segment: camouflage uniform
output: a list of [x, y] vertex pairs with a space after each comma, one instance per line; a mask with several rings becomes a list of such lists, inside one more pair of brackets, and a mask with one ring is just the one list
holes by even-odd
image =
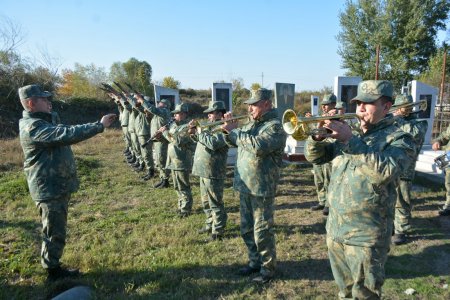
[[[446, 151], [450, 151], [450, 143], [449, 145], [450, 137], [450, 125], [446, 130], [439, 135], [434, 141], [433, 139], [433, 143], [437, 142], [441, 145], [443, 150]], [[445, 171], [445, 178], [446, 196], [446, 200], [443, 207], [443, 210], [450, 210], [450, 164], [446, 166]]]
[[140, 113], [134, 106], [130, 112], [128, 126], [128, 131], [130, 135], [131, 146], [133, 150], [133, 152], [136, 158], [136, 162], [140, 164], [142, 164], [141, 149], [140, 149], [138, 136], [136, 132], [136, 125], [137, 121], [136, 120], [138, 117]]
[[41, 255], [41, 263], [44, 268], [51, 269], [59, 266], [65, 244], [68, 204], [71, 194], [78, 189], [79, 184], [76, 174], [76, 167], [74, 157], [70, 145], [87, 139], [103, 131], [104, 127], [100, 122], [74, 126], [58, 125], [52, 124], [52, 114], [40, 112], [32, 113], [24, 110], [23, 117], [19, 122], [20, 140], [25, 156], [24, 168], [31, 196], [39, 209], [43, 226], [43, 239]]
[[[414, 159], [404, 173], [400, 176], [397, 188], [396, 187], [397, 195], [397, 199], [395, 207], [395, 218], [394, 222], [395, 234], [402, 234], [406, 233], [412, 228], [410, 223], [412, 207], [411, 198], [411, 192], [412, 181], [414, 177], [417, 158], [423, 144], [428, 125], [427, 121], [425, 120], [420, 121], [415, 114], [411, 114], [406, 117], [397, 117], [396, 124], [400, 129], [412, 135], [415, 141], [416, 146], [415, 149], [415, 155]], [[407, 97], [401, 95], [396, 98], [395, 104], [398, 106], [399, 98]], [[412, 99], [408, 102], [412, 103]]]
[[[384, 281], [384, 266], [389, 248], [393, 224], [396, 196], [395, 189], [397, 180], [415, 157], [415, 144], [412, 136], [395, 127], [393, 115], [388, 115], [363, 133], [354, 132], [347, 144], [327, 141], [314, 141], [310, 136], [305, 145], [305, 157], [312, 163], [332, 162], [332, 170], [327, 198], [329, 206], [329, 214], [326, 226], [328, 252], [334, 278], [339, 288], [339, 298], [368, 299], [377, 299], [381, 297], [381, 287]], [[372, 102], [384, 95], [392, 96], [392, 85], [385, 81], [362, 81], [358, 87], [358, 96], [354, 99], [363, 102]], [[365, 97], [365, 93], [377, 99]]]
[[[162, 180], [167, 180], [169, 176], [169, 172], [166, 168], [168, 142], [164, 137], [159, 140], [153, 142], [153, 157], [155, 164], [156, 169], [159, 171], [159, 178]], [[153, 115], [150, 125], [151, 131], [153, 135], [158, 129], [164, 126], [170, 121], [171, 117], [170, 111], [166, 108], [156, 107], [148, 103], [144, 103], [143, 108], [149, 112]], [[167, 101], [163, 99], [162, 101]], [[165, 105], [171, 105], [170, 104]]]
[[[193, 140], [197, 142], [197, 145], [195, 153], [192, 174], [200, 177], [200, 189], [203, 208], [206, 215], [205, 228], [211, 230], [212, 235], [223, 235], [226, 226], [227, 216], [224, 205], [223, 196], [224, 183], [226, 175], [226, 166], [228, 154], [228, 147], [223, 133], [217, 130], [221, 128], [212, 128], [211, 131], [204, 131], [197, 135], [192, 135]], [[222, 109], [225, 111], [225, 106], [221, 100], [216, 102], [212, 102], [210, 106], [204, 113], [207, 113]], [[221, 103], [222, 108], [218, 108], [217, 102]]]
[[[184, 121], [179, 123], [173, 122], [167, 131], [163, 133], [164, 138], [169, 141], [168, 152], [168, 158], [166, 164], [166, 169], [171, 170], [174, 187], [178, 195], [178, 208], [181, 213], [190, 213], [192, 208], [193, 202], [190, 184], [189, 176], [192, 169], [192, 161], [195, 144], [187, 133], [186, 127], [188, 126], [187, 121]], [[179, 112], [181, 107], [187, 111], [187, 107], [179, 104], [172, 113]]]
[[125, 143], [126, 149], [128, 149], [132, 151], [131, 139], [130, 134], [128, 131], [128, 127], [130, 114], [131, 107], [126, 103], [122, 100], [121, 101], [121, 109], [119, 109], [120, 113], [119, 119], [121, 126], [123, 134], [123, 138]]
[[[238, 151], [234, 177], [234, 189], [240, 192], [241, 235], [248, 249], [249, 267], [260, 270], [261, 275], [271, 277], [275, 274], [276, 258], [275, 237], [273, 229], [274, 200], [279, 179], [282, 160], [286, 139], [286, 135], [283, 129], [276, 109], [271, 109], [258, 119], [250, 122], [242, 127], [232, 130], [226, 137], [227, 142], [232, 146], [237, 147]], [[258, 99], [258, 93], [269, 93], [270, 91], [261, 88], [254, 94], [252, 99]], [[244, 103], [252, 104], [249, 100]]]
[[152, 142], [146, 143], [150, 138], [151, 134], [150, 123], [142, 107], [138, 107], [136, 110], [140, 113], [136, 116], [135, 123], [135, 131], [138, 141], [138, 146], [140, 150], [142, 162], [144, 163], [147, 171], [151, 171], [154, 167], [152, 148]]

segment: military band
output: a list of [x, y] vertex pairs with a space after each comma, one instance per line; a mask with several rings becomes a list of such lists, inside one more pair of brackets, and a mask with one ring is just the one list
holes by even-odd
[[[191, 174], [199, 177], [201, 200], [206, 219], [198, 233], [209, 233], [209, 242], [220, 241], [226, 237], [227, 214], [223, 198], [229, 147], [237, 148], [237, 159], [234, 171], [234, 189], [239, 192], [240, 212], [240, 232], [247, 249], [248, 263], [237, 272], [243, 276], [255, 275], [253, 281], [264, 284], [277, 276], [277, 261], [274, 228], [274, 207], [286, 137], [276, 109], [272, 107], [272, 91], [262, 88], [252, 92], [251, 98], [246, 101], [250, 121], [242, 126], [227, 112], [223, 101], [212, 101], [203, 113], [208, 114], [208, 121], [215, 125], [204, 130], [198, 127], [198, 121], [189, 121], [189, 105], [180, 102], [170, 113], [170, 101], [163, 99], [154, 105], [149, 98], [141, 94], [107, 92], [117, 105], [125, 147], [123, 152], [128, 163], [138, 172], [145, 170], [144, 181], [150, 181], [156, 171], [159, 180], [153, 188], [168, 188], [170, 173], [177, 198], [177, 213], [181, 219], [192, 215], [193, 201], [190, 179]], [[313, 165], [319, 203], [311, 209], [321, 210], [328, 216], [326, 224], [328, 255], [340, 298], [379, 299], [384, 279], [384, 269], [391, 242], [398, 245], [406, 242], [406, 235], [411, 227], [411, 187], [414, 176], [414, 166], [424, 140], [427, 124], [409, 109], [398, 108], [391, 115], [392, 109], [413, 101], [410, 96], [400, 95], [394, 99], [392, 83], [381, 80], [370, 80], [359, 83], [357, 96], [351, 100], [356, 106], [359, 124], [351, 124], [335, 118], [318, 122], [318, 127], [327, 130], [315, 131], [306, 141], [305, 156]], [[41, 263], [51, 280], [79, 275], [79, 271], [62, 268], [60, 262], [65, 243], [69, 197], [78, 187], [74, 159], [69, 145], [89, 138], [109, 127], [115, 118], [111, 115], [104, 116], [100, 122], [75, 126], [62, 125], [48, 98], [52, 95], [42, 90], [37, 84], [19, 88], [20, 99], [24, 108], [23, 117], [20, 121], [20, 138], [25, 157], [24, 167], [31, 195], [41, 215], [43, 237]], [[334, 95], [325, 95], [321, 104], [325, 116], [345, 113], [345, 104]], [[450, 128], [433, 141], [433, 150], [439, 150], [450, 141]], [[450, 216], [450, 172], [446, 172], [447, 199], [439, 215]]]

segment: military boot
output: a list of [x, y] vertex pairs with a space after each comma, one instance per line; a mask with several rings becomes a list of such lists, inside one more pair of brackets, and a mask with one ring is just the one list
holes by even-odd
[[153, 177], [154, 177], [155, 172], [153, 168], [149, 168], [151, 169], [148, 169], [148, 173], [141, 178], [145, 181], [146, 181], [152, 178]]
[[156, 188], [168, 188], [169, 186], [169, 180], [167, 179], [160, 179], [162, 180], [153, 187]]
[[439, 210], [439, 212], [438, 212], [440, 216], [450, 216], [450, 209], [448, 208], [444, 208], [446, 209]]
[[311, 209], [313, 211], [323, 210], [325, 207], [324, 205], [318, 204], [319, 205], [312, 206]]
[[397, 245], [405, 244], [407, 241], [406, 235], [402, 233], [398, 233], [400, 234], [394, 234], [392, 237], [392, 241], [391, 239], [392, 244]]
[[145, 165], [144, 163], [140, 163], [138, 162], [136, 167], [133, 167], [136, 172], [140, 172], [144, 170], [145, 166]]

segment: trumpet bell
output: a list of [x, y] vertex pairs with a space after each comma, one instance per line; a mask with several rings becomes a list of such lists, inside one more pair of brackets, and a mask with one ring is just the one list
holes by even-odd
[[288, 109], [283, 113], [282, 122], [283, 128], [286, 133], [290, 135], [295, 139], [299, 141], [307, 139], [309, 131], [309, 127], [307, 124], [303, 123], [299, 123], [297, 115], [292, 109]]

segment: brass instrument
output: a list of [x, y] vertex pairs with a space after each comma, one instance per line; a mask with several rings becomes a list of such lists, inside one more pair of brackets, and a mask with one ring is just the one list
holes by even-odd
[[240, 116], [236, 116], [231, 118], [227, 120], [221, 120], [213, 122], [205, 121], [207, 122], [202, 122], [196, 121], [196, 126], [197, 133], [200, 133], [205, 130], [210, 130], [210, 128], [218, 126], [224, 124], [224, 123], [237, 120], [250, 119], [250, 116], [248, 115], [242, 115]]
[[292, 135], [293, 138], [299, 141], [305, 140], [309, 136], [318, 134], [322, 134], [326, 133], [326, 128], [310, 128], [310, 124], [316, 123], [327, 120], [353, 119], [357, 118], [356, 113], [351, 113], [340, 115], [327, 116], [311, 117], [305, 117], [299, 118], [295, 112], [291, 109], [289, 109], [284, 112], [282, 119], [283, 128], [286, 133]]
[[[322, 121], [328, 120], [351, 119], [357, 119], [357, 113], [349, 113], [341, 115], [326, 116], [312, 117], [306, 118], [308, 117], [299, 118], [295, 112], [291, 109], [287, 109], [284, 113], [282, 118], [283, 128], [286, 133], [292, 135], [293, 138], [299, 141], [307, 139], [308, 136], [319, 134], [326, 134], [326, 128], [318, 128], [314, 129], [309, 127], [313, 123], [318, 123]], [[417, 102], [407, 103], [393, 107], [389, 111], [391, 113], [399, 109], [404, 108], [414, 108], [415, 106], [419, 106], [417, 112], [421, 111], [425, 111], [427, 108], [427, 100], [421, 100]]]
[[439, 169], [444, 170], [448, 165], [450, 161], [450, 152], [445, 152], [445, 153], [435, 158], [434, 161], [436, 165]]

